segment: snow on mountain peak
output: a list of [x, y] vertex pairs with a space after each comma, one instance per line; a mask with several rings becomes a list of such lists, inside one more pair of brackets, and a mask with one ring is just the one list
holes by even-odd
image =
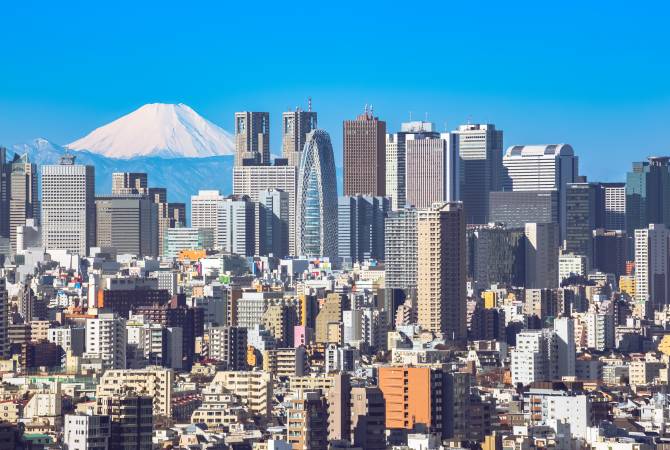
[[144, 105], [136, 110], [108, 124], [94, 130], [86, 136], [65, 146], [73, 150], [85, 150], [112, 158], [123, 159], [131, 159], [137, 157], [156, 156], [165, 158], [196, 157], [205, 157], [223, 155], [230, 155], [234, 153], [234, 144], [231, 134], [201, 116], [186, 104], [170, 104], [155, 103]]

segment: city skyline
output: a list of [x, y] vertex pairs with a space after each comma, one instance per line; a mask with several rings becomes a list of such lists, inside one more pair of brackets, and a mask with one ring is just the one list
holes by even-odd
[[[429, 4], [422, 24], [406, 22], [406, 33], [392, 34], [387, 28], [397, 8], [376, 9], [372, 4], [356, 5], [360, 14], [350, 16], [348, 4], [336, 9], [318, 4], [289, 16], [275, 5], [264, 4], [251, 43], [268, 42], [261, 62], [251, 53], [234, 52], [241, 64], [231, 64], [235, 38], [252, 13], [232, 4], [229, 11], [210, 5], [208, 15], [194, 10], [178, 14], [171, 8], [133, 7], [134, 15], [124, 16], [124, 4], [91, 22], [85, 14], [98, 11], [37, 4], [7, 6], [6, 39], [0, 45], [5, 69], [0, 76], [0, 142], [7, 146], [41, 136], [63, 145], [149, 101], [185, 102], [227, 130], [232, 131], [234, 111], [270, 111], [273, 116], [271, 136], [280, 137], [280, 113], [299, 105], [306, 109], [308, 97], [312, 97], [320, 126], [332, 135], [337, 165], [341, 167], [341, 121], [361, 113], [366, 102], [375, 106], [375, 114], [387, 122], [389, 131], [398, 130], [401, 122], [428, 116], [441, 130], [465, 123], [493, 123], [505, 132], [504, 145], [568, 142], [582, 155], [584, 171], [593, 178], [610, 181], [621, 180], [630, 161], [663, 152], [663, 119], [670, 110], [670, 90], [666, 84], [669, 63], [659, 57], [668, 32], [658, 23], [663, 13], [650, 17], [643, 11], [625, 11], [617, 4], [605, 10], [592, 6], [567, 5], [559, 10], [493, 4], [481, 6], [477, 21], [451, 20], [448, 27], [435, 27], [440, 17], [468, 14], [467, 6]], [[323, 31], [309, 34], [313, 47], [326, 58], [297, 58], [290, 68], [280, 56], [287, 43], [272, 36], [295, 25], [329, 22]], [[434, 65], [394, 63], [394, 70], [386, 70], [393, 56], [413, 54], [419, 46], [423, 53], [441, 56]], [[366, 39], [379, 42], [372, 58], [354, 43]], [[161, 24], [177, 23], [180, 18], [191, 32], [177, 30], [164, 33]], [[281, 139], [271, 140], [271, 153], [281, 155]], [[339, 23], [341, 40], [331, 39], [332, 23]], [[110, 40], [110, 24], [120, 22], [119, 35]], [[604, 168], [599, 160], [605, 155], [617, 164]], [[615, 35], [603, 32], [612, 26], [624, 31]], [[238, 14], [239, 23], [229, 23], [229, 14]], [[567, 24], [566, 33], [550, 32]], [[458, 69], [467, 60], [468, 70]], [[59, 26], [66, 17], [69, 27]]]

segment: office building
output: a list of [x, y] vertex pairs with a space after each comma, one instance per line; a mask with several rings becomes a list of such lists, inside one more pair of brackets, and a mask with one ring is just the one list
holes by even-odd
[[261, 202], [261, 193], [269, 189], [274, 189], [286, 192], [288, 196], [288, 251], [290, 255], [296, 255], [296, 204], [297, 182], [297, 166], [287, 165], [285, 160], [275, 160], [275, 164], [271, 166], [236, 166], [233, 170], [233, 195], [248, 195], [253, 202]]
[[96, 247], [113, 247], [118, 254], [132, 254], [140, 257], [149, 256], [158, 256], [158, 223], [156, 215], [156, 206], [146, 195], [128, 194], [129, 195], [98, 196], [95, 201], [96, 209]]
[[670, 177], [670, 157], [649, 157], [647, 162], [633, 162], [632, 171], [627, 173], [626, 186], [626, 219], [627, 235], [631, 237], [635, 236], [635, 230], [647, 228], [649, 224], [663, 224], [667, 227], [670, 227]]
[[167, 239], [167, 230], [177, 225], [170, 219], [169, 213], [169, 209], [167, 201], [167, 192], [165, 188], [148, 188], [149, 198], [155, 205], [155, 212], [158, 224], [158, 246], [159, 256], [164, 256], [166, 251]]
[[566, 185], [565, 206], [565, 233], [563, 236], [563, 248], [565, 252], [581, 255], [585, 256], [587, 261], [587, 271], [591, 269], [594, 259], [593, 236], [593, 231], [596, 227], [597, 203], [598, 192], [602, 192], [596, 184], [586, 183], [569, 183]]
[[0, 356], [2, 359], [9, 357], [10, 345], [8, 333], [9, 329], [9, 318], [10, 310], [9, 299], [5, 277], [1, 277], [0, 280]]
[[185, 203], [171, 203], [173, 202], [169, 203], [167, 209], [169, 221], [169, 228], [182, 227], [186, 227], [186, 207]]
[[0, 146], [0, 239], [9, 239], [9, 208], [11, 168], [7, 161], [7, 152], [6, 148]]
[[476, 290], [489, 289], [493, 283], [509, 286], [523, 286], [525, 282], [525, 236], [522, 229], [509, 229], [499, 224], [471, 226], [467, 230], [467, 251], [468, 277], [474, 281]]
[[247, 332], [246, 328], [231, 326], [210, 327], [208, 332], [209, 340], [209, 358], [213, 359], [222, 364], [225, 370], [234, 371], [247, 370], [246, 356], [247, 352]]
[[559, 232], [562, 237], [565, 233], [566, 225], [565, 219], [566, 195], [566, 185], [577, 181], [578, 171], [578, 159], [570, 145], [564, 144], [554, 144], [550, 145], [540, 145], [512, 146], [508, 148], [503, 157], [503, 168], [502, 191], [558, 191], [559, 219]]
[[527, 223], [525, 227], [526, 243], [526, 254], [525, 258], [526, 268], [526, 288], [553, 288], [558, 287], [558, 251], [559, 247], [558, 230], [558, 224], [554, 223]]
[[351, 196], [344, 196], [338, 198], [338, 257], [342, 259], [343, 263], [348, 265], [370, 259], [377, 259], [384, 260], [384, 223], [385, 217], [390, 208], [390, 203], [387, 197]]
[[112, 195], [119, 195], [123, 196], [128, 195], [148, 195], [148, 177], [146, 173], [134, 172], [114, 172], [112, 175]]
[[555, 335], [558, 360], [557, 365], [558, 370], [557, 374], [559, 377], [568, 376], [575, 376], [576, 356], [576, 348], [574, 334], [574, 319], [567, 317], [559, 317], [554, 320], [553, 327]]
[[110, 429], [109, 450], [152, 450], [153, 422], [153, 401], [150, 396], [135, 393], [130, 389], [117, 391], [113, 396], [96, 397], [95, 414], [109, 416], [111, 423]]
[[127, 340], [126, 321], [114, 314], [100, 313], [98, 317], [86, 319], [86, 340], [85, 345], [86, 353], [89, 357], [101, 359], [105, 369], [126, 369], [126, 342]]
[[435, 202], [452, 202], [460, 199], [460, 166], [458, 150], [458, 135], [451, 133], [441, 133], [439, 138], [421, 134], [408, 135], [405, 143], [406, 149], [406, 203], [417, 208], [428, 208]]
[[670, 265], [670, 233], [664, 224], [649, 224], [648, 227], [635, 230], [634, 240], [635, 244], [635, 301], [645, 306], [645, 315], [652, 316], [654, 311], [662, 310], [670, 301], [670, 278], [668, 273]]
[[198, 194], [191, 196], [191, 218], [190, 223], [192, 228], [200, 229], [205, 228], [212, 230], [214, 237], [214, 246], [220, 245], [218, 241], [219, 209], [224, 201], [224, 196], [217, 190], [200, 190]]
[[282, 114], [282, 155], [288, 162], [290, 166], [298, 167], [299, 165], [307, 134], [313, 130], [317, 129], [317, 113], [311, 110], [311, 98], [309, 101], [308, 112], [296, 107], [295, 111], [287, 111]]
[[166, 240], [165, 256], [171, 258], [175, 258], [179, 256], [180, 252], [188, 250], [204, 250], [214, 248], [214, 235], [212, 230], [208, 228], [191, 228], [173, 228], [167, 229]]
[[602, 198], [604, 213], [603, 222], [600, 226], [608, 230], [617, 230], [626, 231], [626, 183], [599, 183], [602, 192], [601, 196]]
[[565, 280], [571, 277], [585, 277], [588, 272], [587, 268], [588, 260], [586, 256], [578, 254], [568, 253], [562, 253], [559, 255], [558, 268], [558, 275], [559, 273], [558, 281], [559, 285]]
[[466, 251], [465, 220], [462, 203], [435, 203], [429, 210], [419, 210], [417, 222], [418, 245], [417, 288], [418, 324], [425, 330], [440, 334], [446, 339], [461, 340], [466, 338]]
[[75, 165], [75, 156], [67, 155], [61, 158], [60, 165], [42, 165], [42, 211], [41, 215], [43, 244], [46, 249], [56, 249], [67, 250], [82, 256], [87, 255], [88, 249], [95, 244], [96, 239], [95, 220], [95, 197], [94, 193], [95, 173], [93, 166]]
[[257, 209], [264, 215], [264, 221], [260, 221], [260, 217], [256, 216], [256, 226], [258, 230], [257, 237], [257, 254], [262, 255], [267, 255], [272, 254], [278, 257], [284, 257], [289, 255], [289, 250], [290, 194], [282, 190], [273, 188], [261, 190], [258, 196], [258, 201], [261, 207]]
[[418, 256], [417, 227], [417, 210], [411, 208], [395, 211], [389, 213], [385, 221], [385, 231], [384, 235], [385, 249], [385, 284], [388, 289], [415, 289], [417, 284], [417, 260]]
[[526, 223], [559, 223], [559, 196], [557, 191], [536, 191], [532, 192], [518, 191], [489, 192], [489, 218], [491, 222], [504, 224], [508, 228], [524, 228]]
[[218, 205], [218, 209], [216, 213], [217, 219], [217, 223], [215, 229], [215, 247], [227, 253], [245, 256], [253, 256], [255, 251], [256, 239], [255, 205], [248, 196], [238, 196], [234, 195], [224, 198]]
[[108, 450], [110, 434], [110, 417], [106, 415], [68, 414], [64, 417], [63, 445], [66, 450]]
[[485, 224], [489, 222], [489, 192], [501, 190], [503, 139], [503, 131], [498, 129], [492, 124], [468, 124], [460, 126], [452, 133], [458, 135], [458, 148], [461, 166], [460, 199], [463, 203], [466, 215], [466, 224]]
[[346, 120], [343, 124], [343, 157], [344, 195], [349, 196], [357, 195], [380, 196], [385, 196], [386, 182], [386, 160], [385, 147], [386, 123], [373, 115], [372, 108], [368, 109], [366, 104], [365, 112], [353, 120]]
[[235, 112], [235, 166], [248, 165], [255, 165], [262, 164], [266, 165], [270, 163], [270, 135], [269, 112]]
[[601, 272], [614, 274], [617, 278], [625, 274], [627, 242], [626, 232], [620, 229], [612, 230], [596, 229], [594, 232], [594, 248], [595, 258], [593, 268]]
[[308, 134], [298, 173], [298, 180], [296, 210], [296, 252], [302, 256], [316, 256], [337, 257], [337, 189], [336, 172], [333, 151], [329, 135], [324, 130], [314, 130]]
[[27, 220], [37, 220], [39, 215], [38, 206], [37, 171], [36, 165], [30, 162], [27, 154], [20, 156], [16, 153], [10, 165], [9, 163], [9, 196], [8, 200], [9, 208], [9, 236], [12, 253], [16, 253], [17, 247], [17, 228], [25, 225]]
[[394, 211], [405, 207], [406, 203], [406, 143], [407, 139], [439, 138], [439, 133], [433, 130], [434, 124], [430, 122], [418, 121], [401, 123], [401, 131], [397, 133], [390, 133], [386, 135], [386, 196], [390, 198], [391, 203], [391, 207]]

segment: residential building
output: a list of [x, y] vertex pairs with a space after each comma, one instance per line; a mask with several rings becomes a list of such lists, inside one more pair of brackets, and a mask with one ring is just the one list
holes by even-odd
[[210, 327], [208, 331], [209, 341], [209, 358], [213, 359], [223, 364], [225, 370], [238, 371], [247, 369], [246, 355], [247, 351], [247, 332], [246, 328], [231, 326], [219, 326], [217, 327]]
[[132, 369], [108, 370], [103, 373], [96, 388], [96, 397], [114, 396], [121, 388], [131, 388], [134, 392], [149, 396], [153, 399], [153, 410], [154, 414], [168, 417], [172, 417], [173, 402], [174, 398], [173, 391], [173, 386], [175, 382], [175, 377], [173, 369], [161, 367], [153, 366], [142, 369]]

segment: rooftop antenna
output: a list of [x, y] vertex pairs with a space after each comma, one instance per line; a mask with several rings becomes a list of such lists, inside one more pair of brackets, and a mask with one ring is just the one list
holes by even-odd
[[364, 112], [367, 117], [368, 111], [368, 104], [366, 103], [364, 108]]
[[428, 122], [428, 112], [425, 112], [425, 121]]
[[371, 103], [370, 108], [370, 115], [371, 117], [375, 114], [373, 112], [374, 110], [373, 106]]
[[311, 97], [312, 96], [308, 97], [308, 112], [311, 112], [312, 110], [312, 101]]
[[409, 120], [411, 123], [412, 119], [412, 111], [409, 111]]

